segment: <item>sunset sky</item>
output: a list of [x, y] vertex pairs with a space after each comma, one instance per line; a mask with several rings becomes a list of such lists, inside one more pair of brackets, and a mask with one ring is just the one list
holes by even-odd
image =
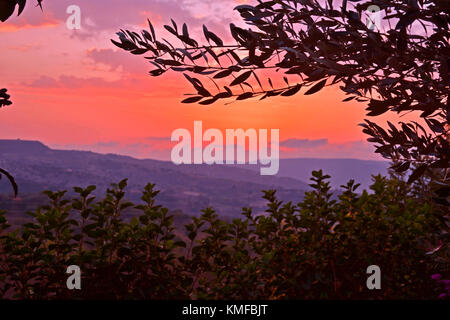
[[[184, 94], [193, 92], [180, 73], [169, 72], [157, 79], [148, 75], [152, 67], [142, 56], [133, 56], [115, 47], [110, 41], [121, 27], [136, 31], [147, 28], [146, 18], [151, 19], [159, 34], [168, 34], [161, 28], [172, 18], [180, 24], [187, 22], [192, 34], [200, 34], [202, 24], [226, 39], [229, 22], [239, 22], [239, 16], [232, 8], [246, 0], [113, 0], [105, 1], [71, 0], [44, 0], [44, 13], [34, 6], [34, 1], [30, 0], [20, 18], [15, 15], [0, 25], [0, 38], [3, 44], [0, 61], [1, 87], [7, 87], [14, 104], [0, 110], [0, 139], [18, 139], [39, 140], [53, 148], [78, 149], [124, 154], [144, 158], [169, 159], [171, 146], [170, 135], [177, 128], [192, 129], [194, 120], [202, 120], [205, 128], [279, 129], [283, 157], [325, 157], [378, 159], [358, 124], [364, 120], [364, 105], [355, 102], [343, 103], [344, 95], [338, 88], [328, 88], [313, 96], [298, 95], [288, 98], [279, 97], [262, 101], [250, 100], [225, 105], [223, 101], [210, 106], [180, 104]], [[66, 27], [67, 7], [73, 4], [80, 6], [82, 19], [81, 30], [70, 30]]]

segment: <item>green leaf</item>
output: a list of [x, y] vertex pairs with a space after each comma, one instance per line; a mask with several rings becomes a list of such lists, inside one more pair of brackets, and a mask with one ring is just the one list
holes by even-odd
[[319, 91], [325, 86], [327, 79], [324, 79], [317, 83], [306, 92], [305, 91], [305, 95], [311, 95], [318, 92]]
[[233, 86], [238, 85], [242, 83], [248, 79], [252, 73], [252, 71], [246, 71], [234, 79], [230, 85], [231, 86]]
[[410, 166], [410, 162], [404, 162], [400, 164], [393, 167], [395, 171], [399, 173], [404, 172], [408, 170]]
[[229, 69], [228, 70], [224, 70], [220, 72], [215, 75], [214, 76], [213, 78], [217, 79], [224, 78], [232, 74], [233, 71]]
[[1, 168], [0, 169], [0, 180], [1, 178], [2, 174], [6, 176], [10, 182], [13, 188], [14, 192], [14, 196], [17, 197], [18, 191], [18, 186], [15, 180], [11, 174], [10, 174], [5, 170]]
[[291, 96], [292, 96], [299, 92], [301, 88], [301, 85], [299, 84], [295, 86], [290, 89], [289, 89], [281, 94], [281, 96], [286, 96], [284, 97]]
[[183, 64], [178, 61], [174, 60], [162, 59], [156, 59], [155, 62], [160, 64], [163, 65], [176, 66], [180, 66]]
[[181, 102], [187, 104], [191, 103], [194, 103], [199, 101], [204, 98], [202, 97], [204, 96], [193, 96], [195, 97], [190, 97], [186, 99], [185, 99]]
[[156, 41], [156, 37], [154, 28], [150, 20], [148, 19], [147, 19], [149, 26], [153, 39], [153, 41]]
[[129, 179], [122, 179], [124, 180], [120, 181], [118, 185], [120, 189], [124, 189], [127, 185], [127, 180]]
[[215, 34], [213, 32], [209, 31], [205, 25], [203, 25], [203, 31], [206, 39], [209, 43], [209, 40], [211, 40], [218, 46], [223, 46], [224, 44], [222, 40]]
[[187, 39], [189, 39], [189, 35], [188, 28], [185, 22], [183, 25], [183, 36]]
[[238, 96], [236, 100], [243, 100], [248, 99], [252, 97], [253, 97], [253, 93], [251, 92], [246, 92], [244, 93], [239, 96]]
[[5, 22], [14, 12], [16, 3], [14, 2], [16, 1], [1, 1], [0, 4], [0, 21]]
[[416, 168], [410, 176], [408, 180], [408, 183], [411, 183], [415, 181], [422, 176], [425, 172], [427, 168], [427, 165], [425, 164], [423, 164]]
[[204, 105], [208, 105], [212, 104], [218, 100], [218, 98], [214, 97], [213, 98], [201, 101], [200, 103], [199, 101], [199, 104]]
[[170, 26], [166, 25], [164, 25], [164, 28], [174, 35], [176, 36], [178, 35], [176, 31]]

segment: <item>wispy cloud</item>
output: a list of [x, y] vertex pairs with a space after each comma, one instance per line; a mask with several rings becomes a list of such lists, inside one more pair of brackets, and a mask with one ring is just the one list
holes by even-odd
[[63, 75], [57, 78], [54, 78], [46, 76], [42, 76], [35, 80], [26, 84], [26, 86], [34, 88], [68, 88], [73, 89], [91, 87], [105, 87], [109, 88], [118, 87], [123, 87], [124, 83], [122, 80], [118, 81], [108, 81], [102, 78], [97, 77], [85, 78], [81, 78], [74, 76], [67, 75]]
[[[286, 144], [292, 145], [296, 139], [288, 139], [280, 142], [280, 158], [349, 158], [364, 159], [381, 160], [382, 158], [373, 153], [373, 146], [366, 142], [362, 141], [353, 141], [342, 143], [330, 143], [325, 139], [310, 140], [306, 139], [298, 139], [295, 143], [297, 147], [293, 148], [286, 147]], [[66, 149], [73, 149], [91, 151], [101, 153], [111, 153], [130, 156], [143, 159], [148, 158], [170, 161], [170, 155], [172, 147], [177, 143], [171, 142], [169, 137], [147, 137], [140, 139], [129, 139], [125, 142], [117, 141], [102, 141], [91, 144], [55, 144], [51, 147]], [[238, 149], [243, 146], [237, 146]]]
[[90, 151], [105, 154], [115, 154], [129, 156], [141, 159], [155, 159], [169, 161], [170, 159], [170, 143], [169, 139], [162, 141], [155, 140], [151, 142], [145, 141], [149, 139], [145, 139], [142, 141], [129, 141], [125, 142], [117, 141], [112, 141], [98, 142], [91, 144], [48, 144], [53, 148], [57, 149]]
[[289, 139], [280, 142], [280, 146], [295, 149], [312, 148], [320, 146], [327, 145], [328, 143], [328, 139], [319, 139], [315, 140], [303, 139]]
[[310, 139], [289, 139], [280, 142], [280, 153], [282, 158], [301, 158], [305, 157], [310, 158], [348, 158], [367, 159], [380, 160], [383, 158], [374, 152], [374, 146], [364, 141], [353, 141], [338, 143], [331, 143], [326, 139], [308, 140]]

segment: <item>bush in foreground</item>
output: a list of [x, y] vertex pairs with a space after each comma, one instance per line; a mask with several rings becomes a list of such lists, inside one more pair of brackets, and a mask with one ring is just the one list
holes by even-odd
[[[446, 242], [447, 233], [440, 231], [446, 214], [431, 201], [424, 201], [412, 195], [410, 187], [402, 181], [376, 176], [371, 187], [373, 192], [356, 193], [358, 185], [350, 181], [338, 197], [333, 199], [329, 184], [321, 171], [315, 171], [312, 178], [311, 189], [300, 203], [283, 203], [277, 199], [275, 190], [263, 191], [268, 208], [264, 214], [254, 214], [250, 208], [243, 208], [241, 217], [228, 222], [220, 219], [212, 208], [207, 208], [182, 229], [174, 226], [174, 217], [167, 209], [156, 204], [155, 199], [158, 193], [153, 184], [148, 184], [143, 191], [142, 204], [135, 205], [125, 200], [126, 179], [111, 186], [103, 200], [97, 201], [91, 194], [96, 187], [74, 188], [78, 196], [71, 200], [65, 199], [65, 192], [45, 192], [49, 199], [49, 204], [29, 213], [31, 220], [15, 230], [7, 225], [7, 212], [0, 212], [0, 297], [19, 299], [314, 299], [432, 299], [443, 296], [442, 279], [448, 279], [448, 247], [439, 245]], [[381, 268], [382, 290], [368, 290], [366, 286], [366, 268], [371, 265], [377, 265]], [[79, 265], [82, 272], [82, 290], [68, 290], [66, 268], [70, 265]], [[140, 215], [127, 222], [121, 214], [131, 207], [140, 210]], [[441, 281], [435, 281], [438, 273]]]

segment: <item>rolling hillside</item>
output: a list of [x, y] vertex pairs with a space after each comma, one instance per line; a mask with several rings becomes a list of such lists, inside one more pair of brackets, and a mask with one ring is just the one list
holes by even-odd
[[[147, 182], [155, 183], [161, 192], [158, 198], [161, 204], [174, 210], [178, 209], [187, 214], [198, 215], [202, 209], [212, 205], [222, 216], [239, 216], [242, 207], [251, 206], [260, 211], [264, 210], [261, 190], [276, 188], [281, 199], [290, 200], [301, 199], [304, 192], [308, 187], [306, 183], [295, 179], [266, 176], [262, 176], [257, 172], [232, 166], [206, 165], [197, 166], [191, 165], [177, 166], [169, 162], [153, 160], [140, 160], [125, 156], [96, 154], [91, 152], [79, 151], [53, 150], [39, 142], [16, 140], [0, 140], [0, 167], [7, 169], [14, 175], [19, 185], [20, 198], [47, 190], [71, 190], [75, 186], [85, 187], [94, 183], [98, 188], [97, 195], [102, 195], [110, 184], [128, 178], [129, 182], [128, 195], [133, 202], [139, 200], [141, 191]], [[0, 184], [0, 193], [11, 193], [11, 188], [6, 179], [1, 179]]]

